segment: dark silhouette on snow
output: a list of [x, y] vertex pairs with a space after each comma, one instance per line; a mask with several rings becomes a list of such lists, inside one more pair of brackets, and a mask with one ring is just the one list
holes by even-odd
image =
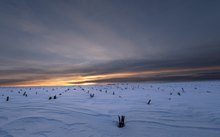
[[125, 119], [125, 116], [121, 115], [123, 116], [118, 116], [118, 121], [119, 119], [118, 126], [120, 128], [121, 128], [125, 126], [125, 121], [124, 123]]
[[25, 93], [24, 91], [23, 96], [26, 96], [26, 92]]
[[9, 101], [9, 96], [7, 96], [6, 101]]
[[147, 104], [149, 105], [151, 103], [151, 99], [150, 99]]
[[89, 95], [91, 96], [89, 97], [93, 98], [94, 97], [94, 93]]

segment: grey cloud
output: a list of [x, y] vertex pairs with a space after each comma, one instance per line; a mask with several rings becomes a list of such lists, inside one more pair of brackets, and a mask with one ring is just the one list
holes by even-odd
[[[22, 80], [22, 75], [28, 76], [25, 80], [32, 80], [31, 75], [34, 75], [37, 79], [41, 79], [43, 74], [47, 77], [83, 75], [83, 76], [124, 72], [134, 72], [150, 70], [175, 69], [220, 66], [220, 40], [220, 16], [219, 11], [220, 1], [199, 0], [189, 1], [181, 0], [177, 1], [173, 0], [163, 1], [158, 0], [154, 1], [138, 0], [110, 0], [93, 0], [89, 1], [79, 0], [61, 0], [37, 0], [23, 0], [19, 1], [13, 0], [2, 0], [0, 3], [0, 15], [1, 19], [0, 26], [0, 76], [8, 77], [5, 83], [10, 82], [10, 77], [14, 82], [13, 75]], [[209, 75], [203, 75], [202, 77], [212, 77]]]

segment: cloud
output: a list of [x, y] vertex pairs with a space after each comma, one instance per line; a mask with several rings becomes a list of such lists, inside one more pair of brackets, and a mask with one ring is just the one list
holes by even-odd
[[[2, 80], [6, 79], [6, 83], [10, 83], [10, 79], [17, 79], [22, 81], [24, 75], [26, 81], [55, 78], [55, 77], [88, 76], [104, 74], [131, 72], [136, 72], [157, 70], [214, 67], [220, 66], [219, 61], [220, 57], [219, 53], [220, 49], [220, 24], [219, 8], [220, 2], [216, 1], [165, 1], [137, 1], [129, 0], [125, 2], [116, 0], [110, 1], [103, 0], [87, 1], [78, 0], [72, 1], [67, 0], [61, 1], [57, 0], [53, 1], [46, 1], [42, 0], [36, 1], [31, 1], [24, 0], [20, 1], [0, 1], [0, 16], [2, 19], [0, 23], [0, 66], [0, 75]], [[209, 77], [207, 74], [201, 77]]]
[[190, 72], [189, 70], [188, 74], [176, 73], [165, 74], [161, 73], [160, 74], [152, 75], [151, 76], [147, 75], [143, 76], [144, 75], [137, 77], [129, 77], [105, 78], [92, 80], [88, 80], [76, 82], [71, 82], [68, 84], [75, 84], [92, 83], [115, 83], [120, 82], [118, 83], [131, 82], [171, 82], [188, 81], [193, 81], [210, 80], [218, 80], [220, 79], [220, 75], [219, 71], [220, 69], [216, 70], [218, 71], [212, 72], [203, 72], [199, 73], [195, 72]]

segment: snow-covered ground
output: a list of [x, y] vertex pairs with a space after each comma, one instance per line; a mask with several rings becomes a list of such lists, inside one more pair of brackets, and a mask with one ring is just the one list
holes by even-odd
[[[0, 137], [220, 137], [220, 81], [209, 81], [205, 82], [159, 83], [138, 83], [91, 86], [49, 87], [5, 88], [0, 88]], [[125, 128], [117, 128], [118, 115], [125, 115]], [[151, 103], [148, 105], [147, 103], [151, 98]], [[89, 96], [94, 93], [94, 98]], [[53, 99], [55, 94], [58, 99]], [[9, 96], [9, 101], [6, 101], [7, 96]], [[52, 99], [48, 100], [51, 95]], [[23, 97], [24, 91], [26, 93]]]

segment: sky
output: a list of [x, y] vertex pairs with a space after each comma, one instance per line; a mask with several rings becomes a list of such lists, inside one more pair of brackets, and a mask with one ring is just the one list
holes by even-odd
[[220, 1], [218, 0], [0, 0], [0, 86], [35, 86], [66, 85], [86, 84], [118, 82], [171, 81], [212, 80], [220, 80]]

